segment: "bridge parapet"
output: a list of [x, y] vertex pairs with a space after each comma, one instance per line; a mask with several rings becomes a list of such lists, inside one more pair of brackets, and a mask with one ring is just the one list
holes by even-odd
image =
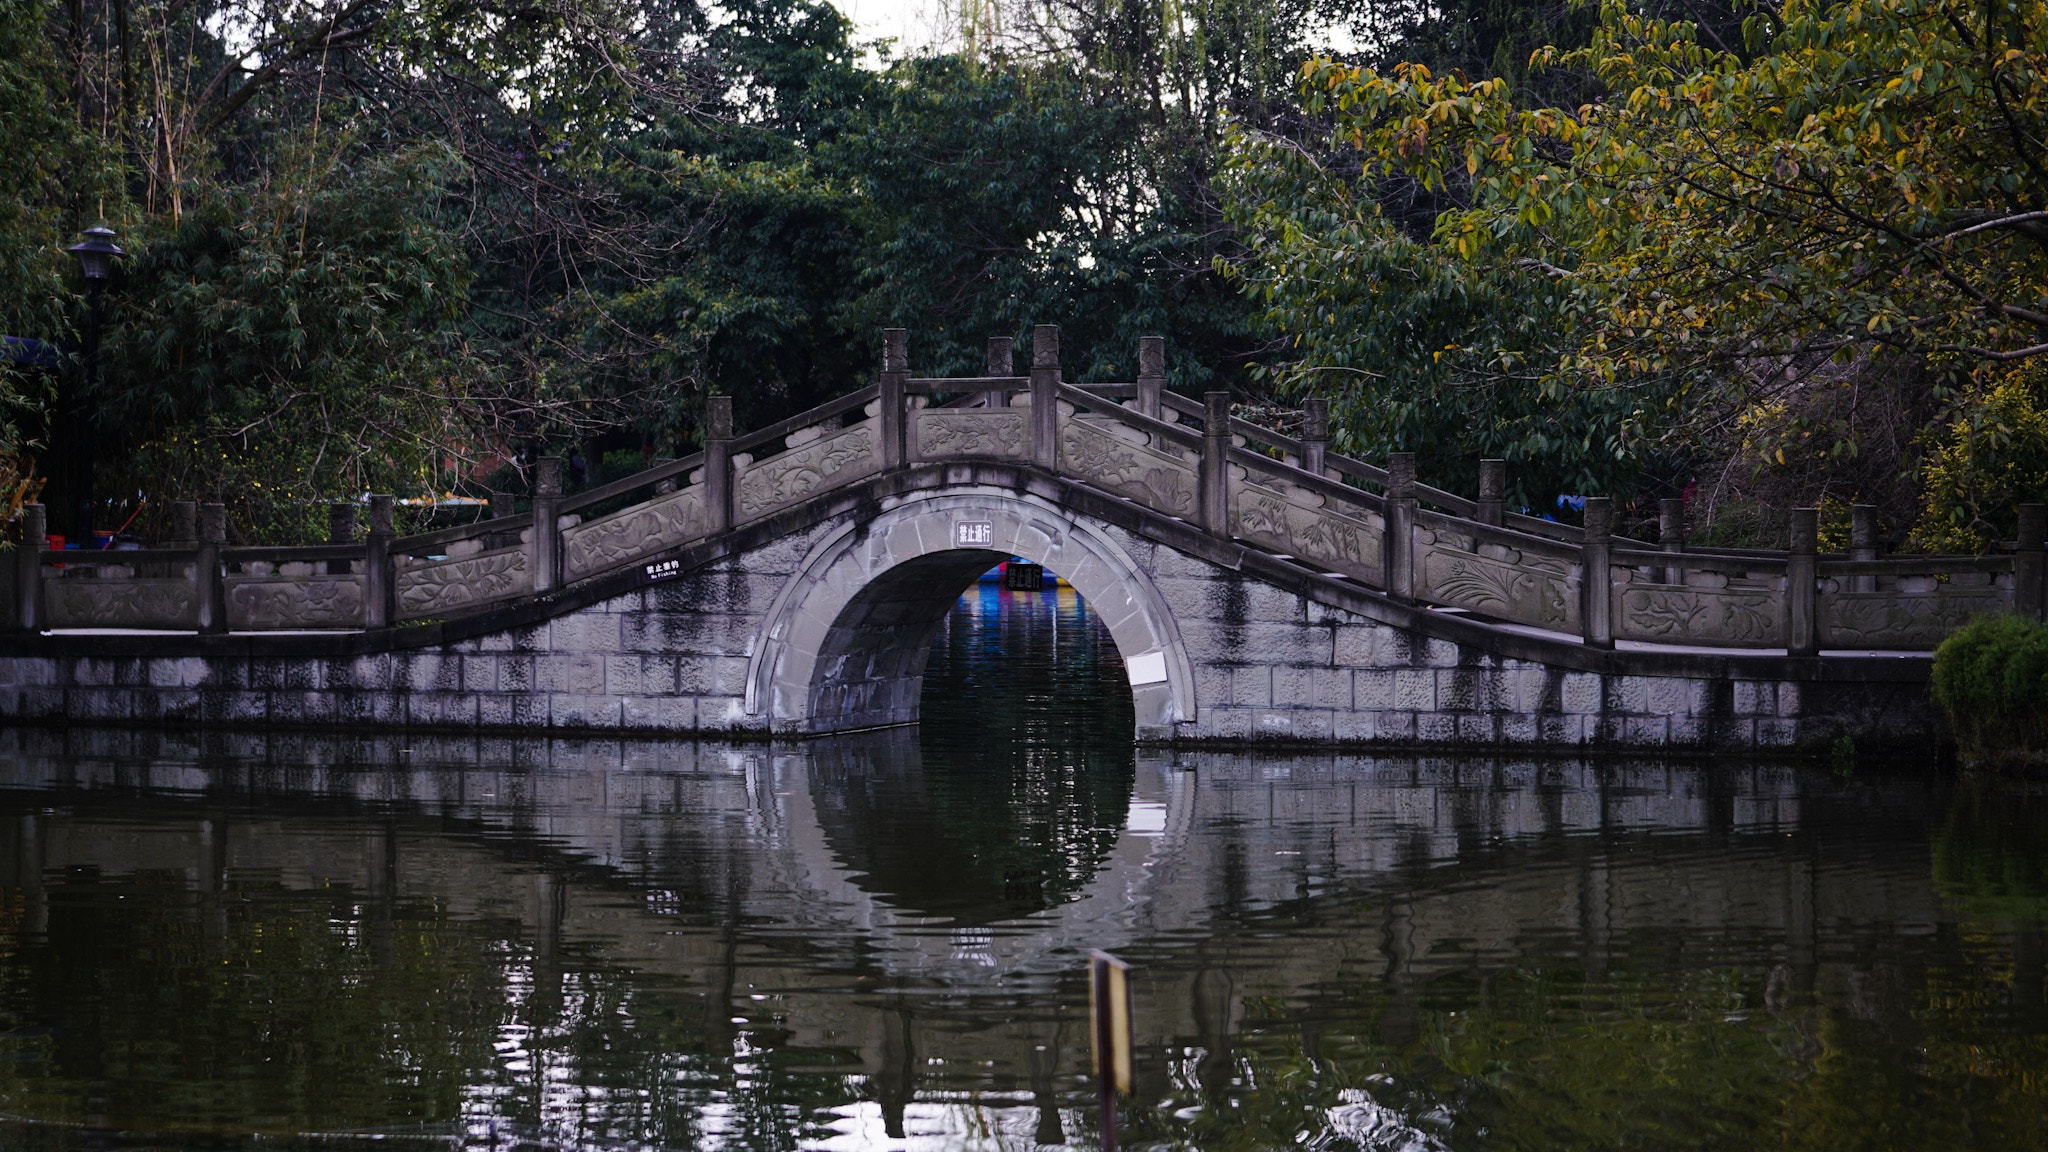
[[[14, 624], [19, 631], [105, 629], [216, 632], [362, 630], [481, 612], [645, 566], [651, 575], [675, 553], [901, 469], [983, 462], [1028, 467], [1394, 599], [1604, 647], [1634, 645], [1781, 650], [1796, 656], [1827, 650], [1926, 650], [1974, 614], [2011, 611], [2041, 617], [2047, 509], [2027, 506], [2016, 543], [1987, 556], [1879, 556], [1870, 511], [1858, 508], [1850, 553], [1818, 554], [1812, 509], [1796, 510], [1791, 551], [1687, 547], [1681, 518], [1666, 507], [1659, 542], [1612, 535], [1610, 505], [1593, 496], [1584, 528], [1506, 511], [1504, 464], [1483, 460], [1477, 500], [1420, 482], [1406, 453], [1381, 466], [1328, 451], [1326, 408], [1312, 401], [1298, 437], [1233, 416], [1225, 393], [1194, 399], [1166, 392], [1163, 340], [1142, 340], [1135, 383], [1077, 384], [1061, 379], [1057, 329], [1035, 328], [1030, 371], [1016, 376], [1009, 340], [991, 341], [986, 376], [961, 378], [912, 377], [904, 331], [889, 330], [877, 384], [748, 434], [733, 435], [729, 399], [710, 398], [704, 451], [574, 495], [561, 494], [559, 459], [540, 462], [530, 512], [513, 514], [507, 501], [476, 523], [401, 538], [391, 534], [391, 497], [371, 497], [369, 533], [356, 541], [352, 515], [337, 517], [334, 541], [315, 547], [227, 547], [222, 506], [199, 508], [193, 533], [140, 552], [55, 552], [30, 546], [17, 553]], [[25, 540], [43, 540], [43, 509], [30, 505], [21, 522]]]

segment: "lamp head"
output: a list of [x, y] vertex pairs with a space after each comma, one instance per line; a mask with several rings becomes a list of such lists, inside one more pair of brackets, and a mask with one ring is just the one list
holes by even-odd
[[103, 226], [94, 226], [83, 231], [84, 239], [66, 250], [78, 258], [84, 277], [91, 282], [100, 282], [110, 278], [113, 258], [126, 255], [125, 251], [113, 242], [116, 233]]

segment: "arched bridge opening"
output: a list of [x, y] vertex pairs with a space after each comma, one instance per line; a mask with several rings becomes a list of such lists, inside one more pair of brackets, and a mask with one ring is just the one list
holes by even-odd
[[1135, 735], [1144, 740], [1171, 738], [1175, 723], [1192, 718], [1191, 675], [1176, 627], [1144, 564], [1105, 533], [1035, 498], [994, 490], [908, 498], [866, 523], [846, 526], [818, 543], [790, 577], [769, 612], [751, 670], [747, 707], [778, 732], [807, 735], [918, 723], [931, 645], [962, 593], [995, 565], [1014, 556], [1060, 574], [1088, 604], [1112, 640], [1130, 691]]

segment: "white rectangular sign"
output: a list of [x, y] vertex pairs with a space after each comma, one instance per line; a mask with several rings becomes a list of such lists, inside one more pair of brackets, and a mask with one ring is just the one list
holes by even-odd
[[955, 547], [988, 547], [993, 541], [992, 523], [987, 521], [974, 521], [970, 522], [955, 522]]

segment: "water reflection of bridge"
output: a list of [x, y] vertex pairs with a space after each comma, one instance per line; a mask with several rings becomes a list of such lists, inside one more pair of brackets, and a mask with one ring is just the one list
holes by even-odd
[[[209, 737], [204, 750], [148, 734], [15, 735], [0, 765], [0, 784], [44, 790], [0, 828], [0, 857], [35, 929], [65, 868], [182, 876], [202, 892], [234, 875], [264, 875], [290, 888], [349, 890], [370, 901], [427, 900], [447, 914], [511, 921], [545, 974], [551, 951], [573, 944], [622, 967], [682, 980], [703, 995], [699, 1030], [714, 1053], [762, 1045], [856, 1052], [871, 1095], [895, 1127], [920, 1087], [972, 1067], [977, 1087], [1037, 1102], [1036, 1135], [1049, 1137], [1086, 1055], [1077, 1009], [1079, 954], [1088, 947], [1119, 948], [1142, 963], [1137, 1016], [1149, 1051], [1193, 1051], [1196, 1077], [1221, 1075], [1250, 999], [1305, 1007], [1349, 983], [1383, 981], [1394, 993], [1383, 1027], [1412, 1027], [1414, 988], [1437, 974], [1500, 968], [1538, 940], [1596, 970], [1631, 931], [1685, 928], [1704, 946], [1725, 933], [1767, 942], [1782, 957], [1787, 981], [1811, 989], [1827, 963], [1818, 941], [1835, 924], [1920, 932], [1936, 918], [1926, 866], [1914, 861], [1875, 884], [1794, 847], [1813, 807], [1859, 806], [1877, 844], [1887, 822], [1920, 820], [1909, 794], [1816, 784], [1789, 769], [1345, 758], [1275, 761], [1210, 754], [1139, 759], [1125, 828], [1074, 899], [1004, 923], [965, 925], [906, 911], [877, 877], [852, 870], [862, 826], [821, 816], [837, 777], [921, 771], [914, 740], [817, 743], [794, 750], [697, 744], [332, 741]], [[1292, 920], [1306, 896], [1356, 896], [1316, 902], [1313, 924]], [[1169, 1070], [1153, 1064], [1143, 1094], [1163, 1095]], [[1265, 922], [1290, 925], [1288, 932], [1228, 931]]]

